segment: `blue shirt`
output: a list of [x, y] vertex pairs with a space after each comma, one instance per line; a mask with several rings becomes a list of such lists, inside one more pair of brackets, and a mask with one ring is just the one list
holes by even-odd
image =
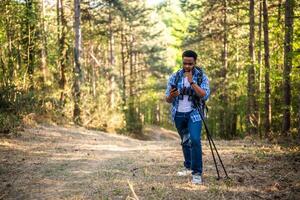
[[[171, 85], [175, 85], [176, 74], [179, 73], [177, 88], [179, 93], [183, 90], [184, 76], [184, 71], [182, 68], [181, 70], [177, 72], [172, 74], [169, 79], [167, 85], [166, 93], [165, 93], [167, 97], [170, 95], [171, 87], [172, 89]], [[209, 82], [207, 77], [205, 73], [203, 72], [202, 78], [202, 82], [200, 86], [200, 88], [204, 90], [206, 94], [205, 95], [205, 96], [201, 98], [206, 101], [208, 98], [210, 94]], [[171, 110], [172, 118], [173, 122], [174, 121], [176, 113], [178, 109], [179, 102], [179, 98], [178, 96], [173, 99]], [[198, 110], [196, 109], [198, 108], [193, 108], [193, 110], [191, 112], [190, 116], [193, 122], [200, 121], [201, 121], [201, 118]], [[197, 82], [198, 76], [200, 73], [195, 67], [193, 70], [193, 81], [198, 84]]]

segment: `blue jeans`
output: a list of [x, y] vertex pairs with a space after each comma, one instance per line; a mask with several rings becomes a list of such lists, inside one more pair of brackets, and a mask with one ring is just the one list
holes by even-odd
[[202, 156], [201, 135], [202, 121], [200, 121], [192, 122], [190, 115], [191, 112], [184, 113], [180, 112], [176, 112], [175, 119], [175, 124], [178, 132], [181, 138], [181, 142], [184, 159], [184, 166], [189, 169], [193, 170], [192, 174], [202, 174], [203, 163], [202, 162]]

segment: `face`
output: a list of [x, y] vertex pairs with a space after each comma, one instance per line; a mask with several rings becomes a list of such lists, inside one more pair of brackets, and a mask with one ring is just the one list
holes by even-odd
[[192, 70], [196, 63], [195, 59], [192, 57], [183, 57], [183, 70], [184, 68], [185, 72], [188, 72]]

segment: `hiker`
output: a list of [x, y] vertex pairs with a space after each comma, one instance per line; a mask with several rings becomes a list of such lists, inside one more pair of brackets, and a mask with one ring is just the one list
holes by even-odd
[[192, 174], [192, 184], [202, 184], [202, 170], [203, 166], [202, 161], [202, 156], [201, 133], [202, 123], [198, 108], [199, 103], [203, 108], [204, 103], [208, 98], [210, 94], [209, 83], [207, 76], [203, 72], [202, 68], [196, 67], [197, 54], [193, 50], [188, 50], [183, 52], [182, 56], [183, 66], [180, 70], [170, 76], [167, 86], [166, 93], [166, 100], [168, 103], [172, 103], [172, 107], [171, 111], [172, 115], [172, 119], [174, 122], [181, 139], [181, 142], [184, 159], [184, 165], [183, 170], [178, 172], [177, 175], [184, 176]]

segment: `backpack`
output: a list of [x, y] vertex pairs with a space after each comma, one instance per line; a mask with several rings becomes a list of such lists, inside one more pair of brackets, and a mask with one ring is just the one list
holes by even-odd
[[[194, 106], [195, 107], [197, 108], [201, 106], [201, 108], [203, 116], [208, 112], [208, 108], [205, 103], [205, 100], [204, 100], [200, 97], [196, 95], [193, 95], [192, 101]], [[199, 74], [197, 80], [197, 85], [200, 86], [202, 82], [203, 78], [203, 71], [201, 67], [197, 66], [193, 67], [197, 70], [198, 70]], [[179, 69], [176, 73], [175, 82], [174, 80], [174, 85], [177, 87], [179, 79], [179, 74], [180, 70]]]

